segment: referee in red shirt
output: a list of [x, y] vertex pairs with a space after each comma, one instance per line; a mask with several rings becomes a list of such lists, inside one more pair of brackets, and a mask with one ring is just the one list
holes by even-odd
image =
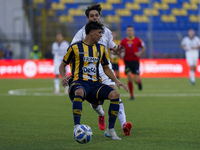
[[[130, 100], [133, 100], [134, 98], [133, 89], [134, 89], [132, 81], [132, 74], [134, 74], [134, 80], [137, 85], [138, 85], [139, 90], [142, 90], [142, 85], [141, 80], [139, 76], [139, 59], [141, 55], [142, 54], [144, 53], [146, 49], [145, 45], [143, 41], [137, 37], [134, 36], [134, 29], [132, 26], [128, 26], [126, 30], [127, 37], [122, 40], [120, 44], [124, 47], [125, 50], [122, 54], [121, 52], [121, 56], [124, 60], [125, 66], [125, 73], [128, 77], [128, 85], [130, 93]], [[141, 50], [138, 49], [141, 48]]]

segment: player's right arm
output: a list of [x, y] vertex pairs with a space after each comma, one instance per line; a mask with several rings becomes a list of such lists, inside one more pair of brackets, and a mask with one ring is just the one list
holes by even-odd
[[63, 87], [67, 86], [68, 85], [68, 81], [69, 77], [66, 76], [66, 72], [65, 69], [66, 65], [67, 65], [71, 62], [73, 57], [74, 57], [74, 52], [71, 46], [70, 46], [67, 51], [67, 52], [64, 57], [62, 62], [61, 63], [59, 67], [59, 71], [62, 78], [63, 79], [62, 82]]
[[182, 49], [185, 49], [183, 50], [188, 51], [188, 47], [186, 45], [186, 37], [182, 39], [184, 40], [181, 41], [181, 45]]

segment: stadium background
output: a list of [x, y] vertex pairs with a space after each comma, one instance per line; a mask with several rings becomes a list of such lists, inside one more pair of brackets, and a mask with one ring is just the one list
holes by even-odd
[[[44, 59], [45, 58], [50, 58], [47, 56], [51, 55], [51, 46], [55, 39], [55, 34], [57, 30], [61, 30], [63, 32], [65, 39], [70, 42], [75, 34], [87, 21], [84, 12], [88, 5], [95, 3], [101, 3], [103, 10], [102, 9], [101, 20], [105, 26], [112, 30], [116, 30], [121, 40], [126, 36], [125, 30], [128, 25], [133, 25], [136, 31], [136, 36], [142, 39], [145, 43], [147, 48], [146, 52], [142, 56], [142, 58], [149, 58], [153, 59], [160, 58], [168, 59], [177, 58], [184, 58], [184, 51], [181, 49], [180, 44], [182, 38], [187, 35], [187, 30], [191, 28], [195, 30], [196, 35], [200, 35], [200, 25], [199, 21], [200, 7], [200, 0], [83, 0], [12, 0], [0, 0], [0, 48], [5, 49], [6, 45], [10, 43], [13, 53], [13, 59], [29, 59], [30, 53], [34, 44], [38, 45]], [[200, 65], [198, 65], [197, 70], [200, 70]], [[1, 66], [1, 71], [4, 66]], [[183, 68], [188, 66], [184, 65]]]

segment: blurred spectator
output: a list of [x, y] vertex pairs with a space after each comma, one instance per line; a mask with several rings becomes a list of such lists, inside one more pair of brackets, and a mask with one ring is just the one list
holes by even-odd
[[12, 56], [13, 52], [11, 50], [10, 45], [7, 45], [7, 46], [4, 52], [4, 59], [12, 59]]
[[38, 46], [36, 44], [35, 46], [34, 44], [33, 49], [30, 54], [30, 59], [41, 59], [42, 55], [40, 51], [39, 50]]

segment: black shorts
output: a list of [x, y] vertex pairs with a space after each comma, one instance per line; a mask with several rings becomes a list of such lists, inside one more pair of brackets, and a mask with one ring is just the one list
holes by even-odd
[[125, 74], [126, 74], [130, 71], [134, 74], [140, 75], [139, 74], [139, 60], [135, 61], [124, 61], [125, 65]]
[[102, 105], [105, 99], [108, 99], [108, 96], [110, 92], [114, 90], [114, 89], [107, 85], [97, 82], [87, 81], [83, 81], [77, 80], [69, 84], [69, 96], [72, 102], [75, 96], [74, 92], [75, 94], [76, 89], [81, 88], [84, 90], [84, 97], [83, 99], [88, 101], [90, 103], [96, 105]]
[[114, 62], [112, 65], [112, 69], [115, 70], [119, 70], [119, 68], [118, 64], [114, 64]]

